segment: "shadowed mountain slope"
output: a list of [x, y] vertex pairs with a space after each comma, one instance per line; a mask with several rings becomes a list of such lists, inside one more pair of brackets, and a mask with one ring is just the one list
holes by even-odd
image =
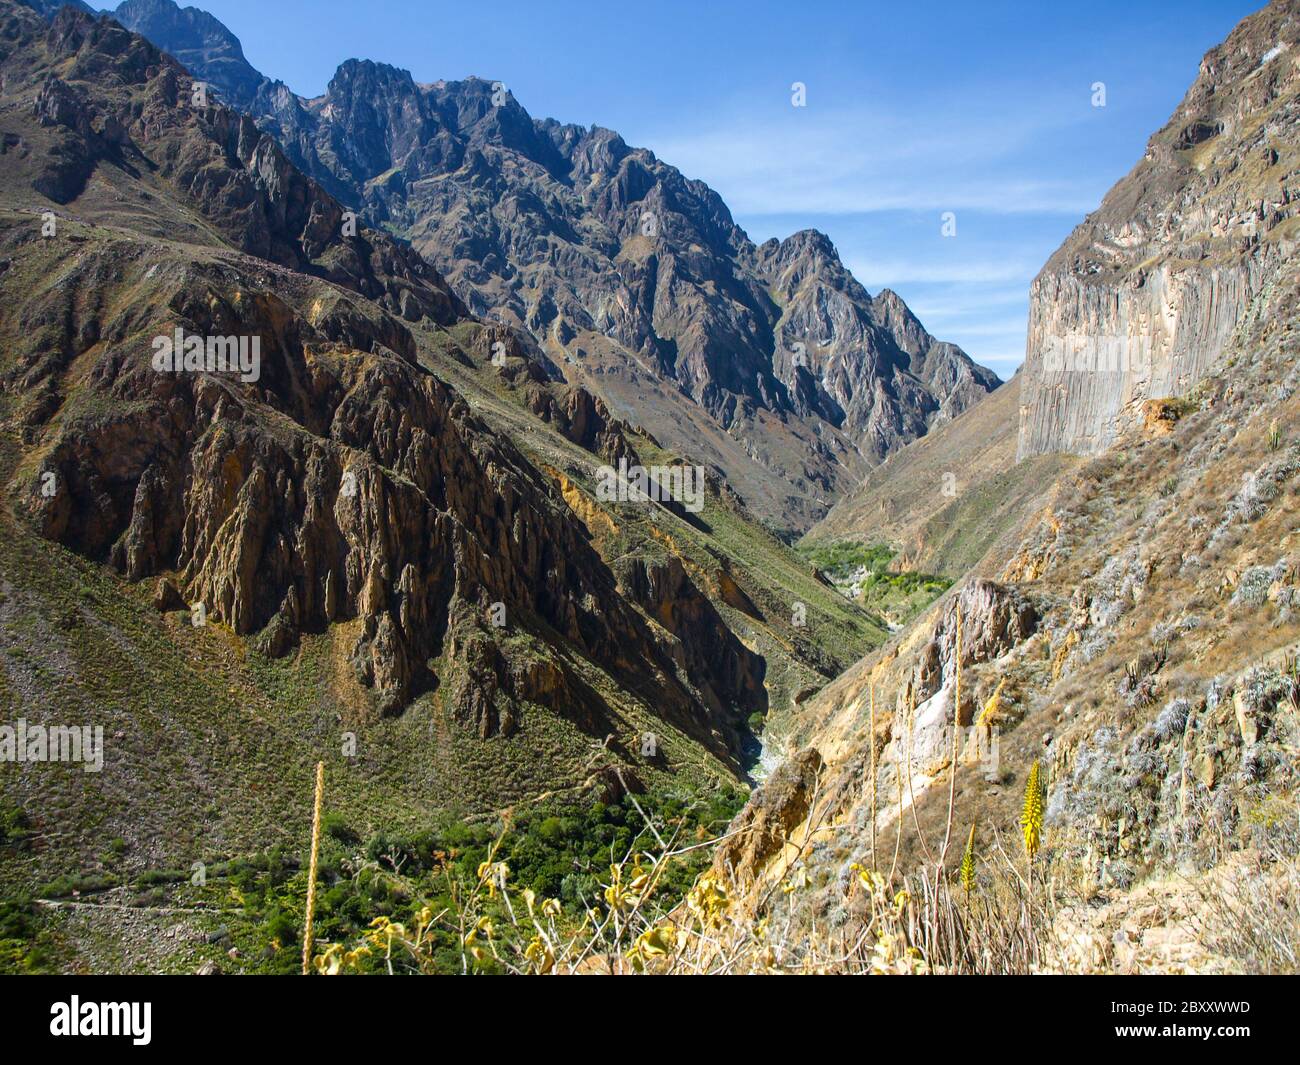
[[549, 372], [590, 389], [621, 416], [676, 450], [717, 469], [754, 510], [781, 529], [805, 529], [843, 489], [892, 451], [973, 405], [998, 382], [957, 348], [932, 338], [893, 292], [871, 297], [844, 268], [828, 239], [812, 230], [756, 247], [736, 225], [718, 194], [607, 130], [532, 119], [501, 83], [479, 79], [419, 84], [406, 71], [363, 59], [342, 63], [322, 98], [307, 100], [264, 78], [256, 85], [233, 36], [201, 15], [163, 0], [128, 0], [114, 15], [188, 63], [231, 104], [247, 111], [280, 142], [291, 159], [344, 203], [408, 240], [439, 268], [472, 311], [527, 331], [548, 359]]
[[[147, 861], [181, 861], [266, 843], [319, 757], [336, 773], [339, 803], [368, 824], [415, 823], [435, 810], [477, 815], [544, 794], [613, 795], [659, 782], [692, 791], [746, 778], [759, 753], [756, 732], [788, 728], [796, 695], [818, 687], [884, 635], [884, 625], [827, 589], [715, 479], [704, 485], [698, 512], [670, 501], [601, 501], [598, 469], [621, 460], [677, 465], [680, 459], [617, 420], [599, 397], [548, 377], [527, 337], [475, 317], [416, 250], [378, 231], [351, 227], [344, 208], [245, 116], [194, 94], [189, 73], [139, 35], [67, 8], [47, 22], [10, 0], [0, 0], [0, 214], [0, 312], [5, 551], [0, 560], [6, 632], [0, 689], [8, 719], [54, 724], [62, 711], [103, 727], [111, 740], [103, 773], [76, 780], [37, 772], [4, 775], [5, 801], [76, 827], [23, 875], [62, 876], [85, 866], [106, 823]], [[159, 363], [160, 344], [179, 332], [210, 351], [258, 353], [253, 365]]]

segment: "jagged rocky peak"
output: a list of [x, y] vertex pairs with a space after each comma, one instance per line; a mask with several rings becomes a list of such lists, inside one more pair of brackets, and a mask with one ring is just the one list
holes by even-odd
[[[432, 335], [466, 363], [506, 331], [472, 319], [413, 249], [369, 230], [344, 237], [340, 207], [242, 114], [177, 98], [183, 70], [148, 42], [111, 21], [64, 9], [47, 25], [9, 0], [0, 0], [0, 76], [6, 88], [6, 129], [25, 150], [8, 154], [0, 196], [4, 212], [1, 329], [11, 338], [0, 375], [25, 456], [6, 488], [16, 510], [39, 534], [117, 569], [127, 580], [160, 580], [159, 604], [192, 603], [270, 656], [285, 656], [305, 636], [347, 625], [347, 660], [376, 712], [398, 713], [431, 688], [458, 721], [483, 736], [517, 730], [527, 707], [542, 706], [602, 739], [612, 728], [606, 690], [655, 692], [653, 713], [736, 765], [748, 715], [767, 709], [763, 658], [741, 645], [682, 567], [650, 570], [622, 587], [549, 477], [422, 363]], [[637, 458], [605, 405], [585, 393], [532, 381], [524, 394], [541, 421], [605, 459]], [[61, 226], [78, 226], [75, 236], [39, 239], [40, 216], [19, 213], [47, 188], [62, 194]], [[668, 621], [652, 627], [641, 612], [652, 605]], [[119, 203], [143, 203], [138, 215], [122, 215]], [[214, 356], [239, 356], [239, 374]]]
[[444, 276], [472, 312], [529, 331], [542, 356], [573, 382], [598, 392], [612, 410], [683, 454], [704, 453], [761, 513], [786, 528], [804, 528], [871, 464], [982, 398], [998, 381], [954, 346], [935, 342], [894, 296], [872, 298], [841, 262], [827, 237], [810, 230], [756, 248], [715, 191], [606, 129], [533, 119], [502, 82], [478, 77], [418, 84], [407, 71], [358, 58], [342, 63], [323, 96], [305, 101], [265, 78], [254, 89], [223, 34], [222, 62], [207, 62], [205, 21], [182, 17], [169, 0], [149, 0], [150, 18], [128, 11], [165, 48], [183, 49], [193, 71], [252, 114], [292, 161], [340, 202], [409, 240]]
[[124, 0], [110, 15], [122, 25], [148, 39], [174, 57], [184, 66], [211, 80], [223, 100], [244, 111], [250, 107], [265, 78], [246, 61], [240, 40], [213, 15], [194, 7], [181, 8], [171, 0]]
[[844, 266], [829, 237], [815, 230], [803, 230], [782, 241], [768, 240], [756, 250], [757, 269], [766, 278], [783, 313], [777, 328], [781, 343], [777, 355], [779, 374], [797, 399], [855, 435], [859, 447], [878, 461], [937, 422], [956, 415], [1000, 384], [995, 374], [974, 364], [959, 348], [933, 339], [897, 294], [887, 288], [873, 298]]
[[18, 162], [16, 174], [29, 176], [32, 189], [61, 204], [79, 199], [97, 170], [128, 174], [141, 165], [186, 200], [182, 210], [196, 210], [223, 238], [240, 251], [345, 285], [410, 321], [426, 318], [446, 324], [464, 315], [465, 309], [436, 272], [408, 246], [372, 230], [345, 232], [342, 206], [317, 184], [295, 168], [272, 138], [260, 131], [249, 116], [212, 102], [192, 105], [188, 74], [170, 57], [115, 22], [64, 7], [42, 35], [36, 22], [14, 27], [13, 39], [22, 47], [6, 59], [16, 72], [10, 87], [16, 92], [22, 76], [32, 83], [32, 112], [50, 137], [50, 150]]
[[1238, 323], [1297, 251], [1295, 218], [1300, 179], [1300, 108], [1295, 93], [1300, 80], [1300, 4], [1282, 0], [1245, 19], [1222, 44], [1206, 54], [1193, 85], [1167, 124], [1151, 138], [1143, 158], [1054, 254], [1033, 284], [1022, 398], [1019, 456], [1056, 451], [1094, 453], [1106, 448], [1125, 427], [1138, 423], [1144, 401], [1188, 395], [1217, 365]]
[[[758, 246], [757, 253], [770, 272], [784, 273], [794, 266], [811, 262], [823, 267], [843, 268], [836, 250], [828, 236], [818, 230], [809, 228], [801, 230], [782, 240], [771, 238]], [[786, 279], [783, 288], [789, 293], [798, 284], [799, 274], [792, 279]]]

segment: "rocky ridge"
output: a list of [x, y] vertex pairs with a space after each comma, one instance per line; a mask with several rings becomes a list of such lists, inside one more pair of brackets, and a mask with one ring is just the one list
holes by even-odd
[[163, 0], [130, 0], [114, 16], [188, 62], [235, 106], [248, 111], [302, 169], [348, 206], [412, 241], [475, 312], [527, 331], [549, 358], [552, 371], [599, 394], [615, 412], [675, 449], [717, 467], [755, 510], [781, 527], [805, 528], [845, 488], [890, 452], [971, 406], [998, 382], [957, 348], [931, 338], [893, 292], [872, 297], [853, 279], [824, 235], [811, 231], [755, 247], [714, 192], [610, 131], [532, 119], [502, 83], [479, 79], [419, 84], [407, 72], [367, 60], [342, 63], [322, 98], [304, 100], [265, 78], [254, 88], [233, 36]]
[[[655, 711], [735, 765], [747, 715], [764, 710], [763, 662], [698, 605], [679, 609], [672, 636], [652, 628], [589, 543], [589, 534], [541, 470], [476, 417], [457, 393], [421, 365], [418, 332], [468, 328], [469, 351], [447, 338], [454, 356], [469, 364], [489, 353], [498, 329], [476, 323], [434, 270], [409, 248], [370, 230], [347, 236], [341, 205], [296, 169], [248, 118], [221, 106], [194, 106], [182, 67], [135, 34], [67, 8], [48, 25], [7, 3], [0, 61], [11, 180], [83, 215], [56, 238], [42, 238], [43, 215], [11, 228], [5, 242], [6, 329], [17, 339], [3, 376], [28, 453], [14, 485], [20, 509], [43, 535], [112, 565], [131, 580], [163, 576], [191, 603], [274, 658], [293, 650], [301, 636], [341, 622], [358, 624], [350, 660], [380, 713], [394, 713], [445, 680], [454, 715], [483, 735], [513, 732], [527, 703], [549, 706], [603, 737], [610, 707], [569, 662], [570, 652], [602, 669], [628, 690], [655, 691]], [[156, 372], [150, 341], [179, 329], [188, 336], [257, 338], [262, 362], [253, 376]], [[609, 458], [636, 454], [601, 402], [576, 390], [541, 385], [528, 394], [541, 417], [565, 436]], [[138, 202], [174, 239], [160, 242], [94, 224], [109, 202], [117, 220], [123, 200]], [[710, 657], [673, 660], [697, 623], [707, 626]], [[679, 575], [662, 598], [699, 599], [690, 581]], [[505, 653], [501, 640], [527, 635], [531, 651]], [[207, 246], [174, 243], [197, 226]]]
[[[1042, 942], [1041, 967], [1053, 971], [1256, 971], [1272, 963], [1244, 929], [1287, 919], [1294, 891], [1297, 716], [1300, 621], [1295, 602], [1300, 368], [1295, 365], [1300, 283], [1285, 202], [1286, 162], [1295, 152], [1289, 46], [1296, 4], [1279, 2], [1243, 22], [1222, 47], [1212, 50], [1174, 128], [1196, 145], [1232, 132], [1241, 154], [1221, 173], [1145, 162], [1108, 197], [1106, 208], [1072, 236], [1034, 285], [1037, 299], [1071, 269], [1075, 290], [1113, 309], [1144, 298], [1141, 285], [1113, 279], [1089, 242], [1103, 224], [1120, 234], [1122, 203], [1137, 213], [1127, 232], [1141, 233], [1157, 191], [1181, 207], [1132, 254], [1146, 257], [1145, 278], [1190, 269], [1168, 318], [1133, 315], [1130, 336], [1170, 351], [1192, 344], [1176, 389], [1184, 399], [1140, 404], [1134, 417], [1103, 419], [1090, 404], [1115, 378], [1076, 372], [1077, 385], [1046, 376], [1040, 361], [1025, 380], [1020, 439], [1048, 426], [1043, 396], [1060, 405], [1057, 445], [1102, 450], [1091, 460], [1063, 468], [1053, 488], [1022, 512], [1015, 535], [992, 544], [979, 569], [884, 646], [813, 697], [790, 745], [798, 750], [775, 790], [755, 795], [737, 825], [778, 825], [778, 840], [748, 851], [739, 838], [720, 859], [717, 871], [733, 876], [758, 916], [779, 884], [795, 914], [780, 960], [787, 969], [817, 957], [819, 937], [863, 913], [856, 870], [932, 867], [948, 830], [948, 793], [955, 776], [950, 870], [973, 825], [976, 890], [991, 890], [1016, 839], [1026, 777], [1036, 762], [1046, 780], [1043, 849], [1034, 860], [1056, 907]], [[1281, 166], [1284, 194], [1256, 208], [1270, 232], [1243, 242], [1235, 231], [1202, 234], [1208, 216], [1190, 208], [1209, 183], [1227, 195], [1249, 174], [1278, 180]], [[1070, 326], [1099, 347], [1111, 319], [1082, 315]], [[1203, 242], [1230, 263], [1217, 282], [1204, 255], [1185, 263], [1186, 250]], [[1193, 312], [1201, 283], [1233, 296]], [[1222, 130], [1187, 123], [1207, 107], [1224, 122]], [[961, 611], [960, 700], [958, 693], [957, 618]], [[1153, 141], [1155, 155], [1168, 147], [1169, 128]]]

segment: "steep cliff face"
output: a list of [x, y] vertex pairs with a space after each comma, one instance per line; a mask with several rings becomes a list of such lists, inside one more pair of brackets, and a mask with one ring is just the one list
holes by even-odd
[[[826, 766], [818, 780], [787, 796], [798, 840], [810, 824], [818, 826], [798, 877], [801, 932], [850, 919], [852, 865], [869, 867], [874, 813], [877, 867], [931, 867], [947, 834], [950, 776], [953, 772], [955, 847], [975, 825], [975, 852], [996, 879], [996, 833], [1015, 833], [1027, 770], [1038, 761], [1045, 781], [1046, 808], [1041, 862], [1063, 903], [1055, 938], [1045, 932], [1051, 967], [1077, 971], [1195, 969], [1199, 963], [1250, 967], [1251, 956], [1211, 959], [1182, 903], [1120, 929], [1134, 900], [1176, 869], [1194, 910], [1197, 876], [1224, 877], [1243, 853], [1260, 864], [1260, 884], [1289, 849], [1297, 779], [1289, 749], [1297, 741], [1295, 655], [1300, 647], [1294, 542], [1300, 378], [1292, 355], [1300, 321], [1294, 267], [1226, 351], [1233, 368], [1207, 377], [1204, 405], [1165, 431], [1124, 431], [1109, 451], [1064, 477], [1055, 502], [1027, 524], [1017, 546], [1005, 552], [999, 581], [969, 579], [892, 641], [814, 696], [791, 745], [812, 747]], [[737, 860], [735, 873], [770, 885], [790, 869]], [[957, 702], [957, 607], [961, 606], [961, 695]]]
[[[251, 120], [221, 106], [195, 104], [176, 61], [114, 23], [65, 9], [49, 24], [6, 2], [0, 55], [7, 164], [3, 195], [10, 212], [3, 258], [6, 410], [25, 447], [11, 486], [18, 510], [42, 535], [114, 567], [130, 581], [161, 577], [160, 604], [188, 603], [274, 659], [335, 624], [353, 625], [350, 665], [380, 714], [399, 713], [423, 692], [441, 688], [455, 718], [482, 736], [516, 731], [525, 705], [543, 705], [603, 738], [612, 725], [608, 694], [592, 687], [591, 666], [623, 690], [654, 693], [655, 713], [737, 768], [748, 716], [766, 710], [763, 661], [737, 641], [680, 568], [647, 601], [662, 615], [663, 632], [649, 621], [591, 546], [589, 533], [545, 475], [508, 438], [493, 431], [420, 358], [432, 333], [465, 365], [484, 360], [503, 330], [473, 321], [436, 272], [411, 249], [371, 230], [350, 235], [339, 203], [293, 167]], [[618, 422], [591, 395], [549, 383], [518, 347], [503, 342], [515, 372], [534, 373], [526, 402], [544, 424], [605, 460], [637, 457]], [[159, 364], [159, 343], [177, 337], [198, 341], [198, 365]], [[201, 362], [228, 339], [252, 359], [238, 368]], [[17, 213], [41, 193], [73, 215]], [[149, 219], [144, 234], [119, 224]]]
[[160, 46], [181, 56], [235, 106], [248, 110], [296, 164], [341, 201], [408, 238], [440, 270], [473, 312], [527, 331], [549, 360], [550, 371], [601, 396], [613, 411], [673, 448], [721, 471], [755, 511], [784, 528], [805, 528], [844, 489], [890, 452], [980, 400], [998, 381], [954, 346], [934, 341], [892, 292], [873, 298], [853, 279], [824, 235], [810, 232], [755, 248], [715, 192], [607, 130], [534, 120], [501, 83], [479, 79], [418, 85], [407, 72], [367, 60], [341, 64], [323, 97], [307, 101], [265, 78], [254, 87], [235, 45], [199, 17], [169, 10], [170, 0], [131, 0], [117, 14]]
[[1139, 417], [1144, 400], [1187, 395], [1218, 364], [1239, 322], [1255, 300], [1267, 295], [1297, 248], [1297, 192], [1300, 187], [1297, 86], [1300, 81], [1300, 12], [1294, 3], [1276, 3], [1246, 20], [1203, 59], [1198, 77], [1170, 121], [1150, 141], [1144, 158], [1053, 256], [1033, 284], [1026, 362], [1021, 377], [1022, 395], [1018, 453], [1021, 458], [1052, 451], [1099, 453]]
[[[779, 961], [787, 970], [822, 958], [825, 928], [871, 937], [861, 897], [873, 869], [902, 910], [898, 873], [941, 864], [955, 883], [962, 840], [971, 838], [970, 897], [992, 906], [1033, 766], [1043, 787], [1042, 848], [1031, 859], [1055, 895], [1035, 971], [1258, 971], [1267, 952], [1231, 934], [1233, 926], [1264, 928], [1294, 905], [1295, 849], [1300, 629], [1296, 536], [1300, 417], [1300, 266], [1292, 207], [1300, 130], [1295, 121], [1297, 4], [1280, 2], [1249, 18], [1207, 58], [1188, 99], [1141, 164], [1054, 257], [1034, 284], [1035, 315], [1021, 411], [1020, 444], [1031, 456], [1055, 447], [1104, 452], [1054, 468], [1022, 460], [1055, 485], [1021, 497], [978, 568], [936, 605], [810, 699], [788, 745], [798, 752], [733, 825], [763, 845], [746, 849], [743, 835], [720, 855], [720, 871], [734, 873], [757, 917], [792, 921]], [[959, 418], [947, 431], [909, 446], [875, 477], [864, 498], [883, 508], [895, 497], [932, 515], [889, 483], [914, 478], [933, 485], [941, 466], [928, 452], [944, 442], [978, 458], [978, 444]], [[1113, 336], [1153, 355], [1149, 365], [1110, 373], [1044, 363], [1067, 340], [1075, 360], [1102, 354]], [[1009, 455], [1011, 411], [988, 446]], [[1234, 901], [1226, 918], [1206, 902], [1226, 887]], [[923, 935], [907, 933], [919, 959], [933, 948]], [[971, 414], [997, 412], [997, 397]]]

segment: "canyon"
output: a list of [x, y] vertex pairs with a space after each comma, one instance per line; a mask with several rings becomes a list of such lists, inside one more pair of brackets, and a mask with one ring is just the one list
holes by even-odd
[[[1300, 6], [1275, 0], [1207, 53], [1186, 96], [1136, 164], [1050, 258], [1031, 285], [1026, 363], [1007, 383], [928, 331], [893, 291], [867, 293], [820, 231], [754, 244], [716, 192], [609, 130], [534, 119], [499, 80], [433, 81], [363, 58], [341, 64], [321, 97], [304, 99], [251, 67], [236, 36], [210, 14], [163, 0], [129, 0], [103, 16], [80, 4], [0, 0], [0, 697], [8, 718], [43, 725], [75, 715], [103, 732], [98, 773], [3, 775], [0, 846], [24, 860], [0, 867], [14, 965], [57, 970], [294, 972], [312, 780], [329, 773], [320, 971], [379, 970], [364, 948], [371, 919], [430, 929], [423, 898], [464, 919], [410, 945], [409, 971], [1260, 972], [1293, 966], [1248, 936], [1294, 913], [1300, 637], [1295, 479], [1300, 470], [1296, 187], [1300, 166]], [[845, 595], [816, 562], [841, 551], [916, 586], [889, 606]], [[156, 363], [157, 339], [256, 340], [257, 369]], [[163, 934], [178, 903], [198, 911], [239, 898], [219, 931], [202, 914]]]

